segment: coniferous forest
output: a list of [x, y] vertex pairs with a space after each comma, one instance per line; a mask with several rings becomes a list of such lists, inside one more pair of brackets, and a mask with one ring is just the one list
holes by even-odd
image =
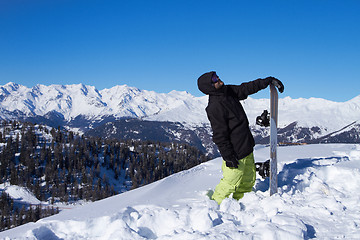
[[12, 199], [5, 191], [1, 191], [0, 202], [0, 230], [4, 230], [57, 213], [59, 209], [55, 207], [56, 203], [72, 204], [81, 201], [96, 201], [132, 189], [148, 184], [180, 171], [188, 169], [208, 160], [204, 154], [195, 147], [181, 143], [165, 143], [148, 141], [103, 139], [99, 137], [86, 137], [60, 128], [56, 129], [41, 125], [16, 121], [1, 121], [0, 126], [0, 182], [3, 186], [12, 185], [23, 187], [33, 193], [36, 198], [46, 204], [40, 205], [27, 205]]

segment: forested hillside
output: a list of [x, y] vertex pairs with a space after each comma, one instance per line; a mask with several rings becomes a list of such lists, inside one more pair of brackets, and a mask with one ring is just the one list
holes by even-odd
[[[45, 126], [15, 121], [1, 121], [0, 126], [0, 184], [15, 185], [25, 187], [35, 195], [44, 205], [51, 206], [59, 202], [74, 203], [81, 200], [94, 201], [150, 183], [175, 173], [195, 166], [202, 162], [208, 161], [205, 155], [196, 148], [185, 144], [144, 141], [103, 139], [99, 137], [90, 137], [80, 136], [60, 128], [55, 129]], [[35, 219], [25, 218], [26, 214], [20, 216], [20, 211], [34, 211], [35, 206], [25, 206], [12, 200], [3, 192], [1, 203], [2, 229], [7, 229], [25, 221], [32, 221]], [[38, 211], [56, 212], [42, 207]], [[22, 218], [15, 222], [15, 218]]]

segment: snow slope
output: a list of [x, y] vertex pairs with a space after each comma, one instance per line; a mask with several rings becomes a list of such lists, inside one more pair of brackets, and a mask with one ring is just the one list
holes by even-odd
[[[0, 233], [0, 239], [182, 239], [309, 239], [313, 238], [324, 239], [334, 239], [341, 238], [360, 239], [360, 196], [360, 144], [331, 144], [327, 145], [311, 145], [278, 147], [279, 168], [279, 193], [269, 197], [268, 181], [258, 179], [253, 192], [247, 194], [238, 202], [232, 199], [225, 199], [220, 206], [207, 197], [208, 190], [213, 189], [221, 177], [220, 167], [222, 159], [218, 158], [188, 170], [176, 174], [138, 189], [69, 210], [64, 210], [59, 214]], [[255, 150], [255, 158], [259, 161], [267, 160], [269, 153], [269, 148], [258, 144]]]
[[20, 202], [34, 204], [39, 204], [42, 202], [36, 198], [34, 194], [27, 189], [19, 186], [6, 184], [0, 184], [0, 189], [4, 191], [14, 200]]

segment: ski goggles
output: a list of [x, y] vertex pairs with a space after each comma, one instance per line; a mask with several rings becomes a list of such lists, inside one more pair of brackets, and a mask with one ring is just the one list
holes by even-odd
[[214, 84], [220, 80], [220, 79], [215, 72], [214, 72], [211, 79], [213, 84]]

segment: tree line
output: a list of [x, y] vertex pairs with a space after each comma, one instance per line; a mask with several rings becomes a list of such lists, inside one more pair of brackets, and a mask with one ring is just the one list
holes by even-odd
[[42, 206], [41, 204], [37, 205], [29, 205], [15, 206], [14, 201], [8, 194], [3, 191], [0, 197], [0, 231], [6, 230], [29, 222], [34, 222], [42, 218], [53, 215], [59, 213], [59, 208], [55, 208], [54, 206]]
[[[145, 141], [104, 139], [100, 137], [86, 137], [64, 129], [44, 126], [35, 124], [16, 121], [1, 121], [0, 126], [0, 183], [4, 183], [24, 187], [33, 193], [38, 200], [51, 204], [55, 204], [59, 202], [72, 203], [82, 200], [89, 201], [96, 201], [158, 180], [177, 172], [188, 169], [208, 160], [204, 154], [195, 147], [180, 143], [168, 143]], [[5, 200], [4, 205], [9, 205], [10, 213], [15, 213], [21, 209], [17, 204], [12, 204]], [[7, 223], [21, 222], [7, 218]], [[25, 207], [24, 211], [33, 211], [33, 207]], [[10, 228], [7, 224], [5, 229]]]

